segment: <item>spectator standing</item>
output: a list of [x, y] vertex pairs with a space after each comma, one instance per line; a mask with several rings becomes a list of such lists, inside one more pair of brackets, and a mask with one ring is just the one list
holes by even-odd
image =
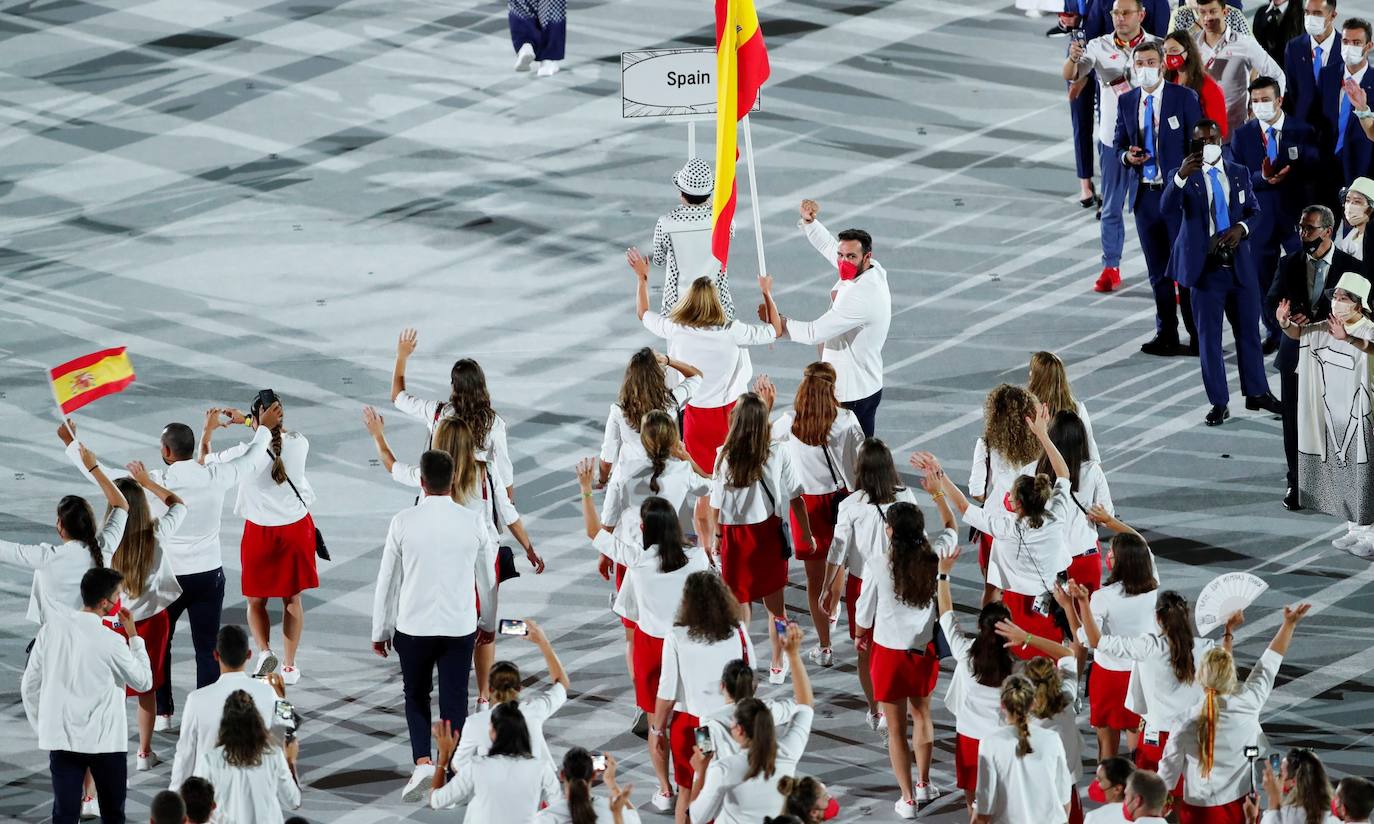
[[1248, 85], [1255, 74], [1273, 78], [1278, 84], [1282, 94], [1285, 78], [1282, 66], [1267, 52], [1251, 34], [1233, 29], [1227, 25], [1227, 6], [1223, 0], [1195, 0], [1201, 28], [1193, 36], [1198, 47], [1200, 60], [1208, 73], [1220, 86], [1225, 96], [1227, 107], [1226, 127], [1222, 132], [1223, 141], [1246, 120], [1249, 108]]

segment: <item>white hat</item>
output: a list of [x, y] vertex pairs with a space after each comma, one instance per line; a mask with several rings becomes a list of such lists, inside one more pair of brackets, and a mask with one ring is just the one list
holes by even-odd
[[1335, 288], [1358, 297], [1362, 306], [1369, 308], [1370, 281], [1355, 272], [1347, 272], [1342, 275]]
[[1344, 192], [1357, 192], [1364, 196], [1369, 203], [1374, 204], [1374, 181], [1367, 177], [1357, 177]]
[[691, 158], [673, 177], [673, 181], [681, 191], [689, 195], [700, 196], [710, 194], [713, 188], [713, 174], [711, 166], [700, 158]]

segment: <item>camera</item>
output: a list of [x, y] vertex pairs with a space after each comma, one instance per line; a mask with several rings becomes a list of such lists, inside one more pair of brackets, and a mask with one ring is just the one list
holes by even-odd
[[1036, 597], [1030, 609], [1035, 613], [1049, 618], [1055, 603], [1053, 595], [1049, 592], [1045, 592]]
[[607, 766], [607, 762], [605, 754], [601, 752], [590, 753], [594, 771], [600, 773], [604, 772]]

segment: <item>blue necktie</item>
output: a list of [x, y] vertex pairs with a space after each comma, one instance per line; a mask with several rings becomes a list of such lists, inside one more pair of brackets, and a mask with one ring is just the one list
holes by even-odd
[[1277, 135], [1274, 127], [1270, 126], [1267, 130], [1267, 135], [1266, 156], [1271, 165], [1276, 163], [1278, 155]]
[[1154, 98], [1147, 95], [1145, 102], [1144, 125], [1144, 135], [1145, 149], [1149, 154], [1149, 158], [1144, 165], [1143, 172], [1146, 182], [1153, 182], [1158, 176], [1158, 169], [1155, 159], [1155, 135], [1154, 112]]
[[1338, 138], [1335, 151], [1338, 154], [1342, 151], [1346, 132], [1352, 110], [1348, 95], [1342, 93], [1339, 111], [1338, 122]]
[[1220, 170], [1214, 167], [1207, 170], [1210, 182], [1214, 219], [1217, 235], [1230, 228], [1229, 207], [1226, 196], [1220, 184]]
[[1319, 45], [1315, 47], [1315, 54], [1313, 62], [1313, 69], [1314, 81], [1319, 87], [1321, 70], [1323, 65], [1323, 48]]

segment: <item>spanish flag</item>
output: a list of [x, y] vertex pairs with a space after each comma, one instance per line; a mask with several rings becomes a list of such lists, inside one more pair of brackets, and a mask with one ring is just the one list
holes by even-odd
[[753, 108], [759, 89], [770, 74], [768, 57], [753, 0], [715, 0], [717, 60], [716, 174], [713, 201], [712, 234], [712, 252], [724, 268], [728, 261], [730, 234], [737, 198], [735, 173], [738, 156], [737, 123]]
[[99, 398], [122, 391], [136, 379], [124, 346], [100, 351], [77, 358], [50, 370], [53, 392], [62, 413], [68, 414]]

